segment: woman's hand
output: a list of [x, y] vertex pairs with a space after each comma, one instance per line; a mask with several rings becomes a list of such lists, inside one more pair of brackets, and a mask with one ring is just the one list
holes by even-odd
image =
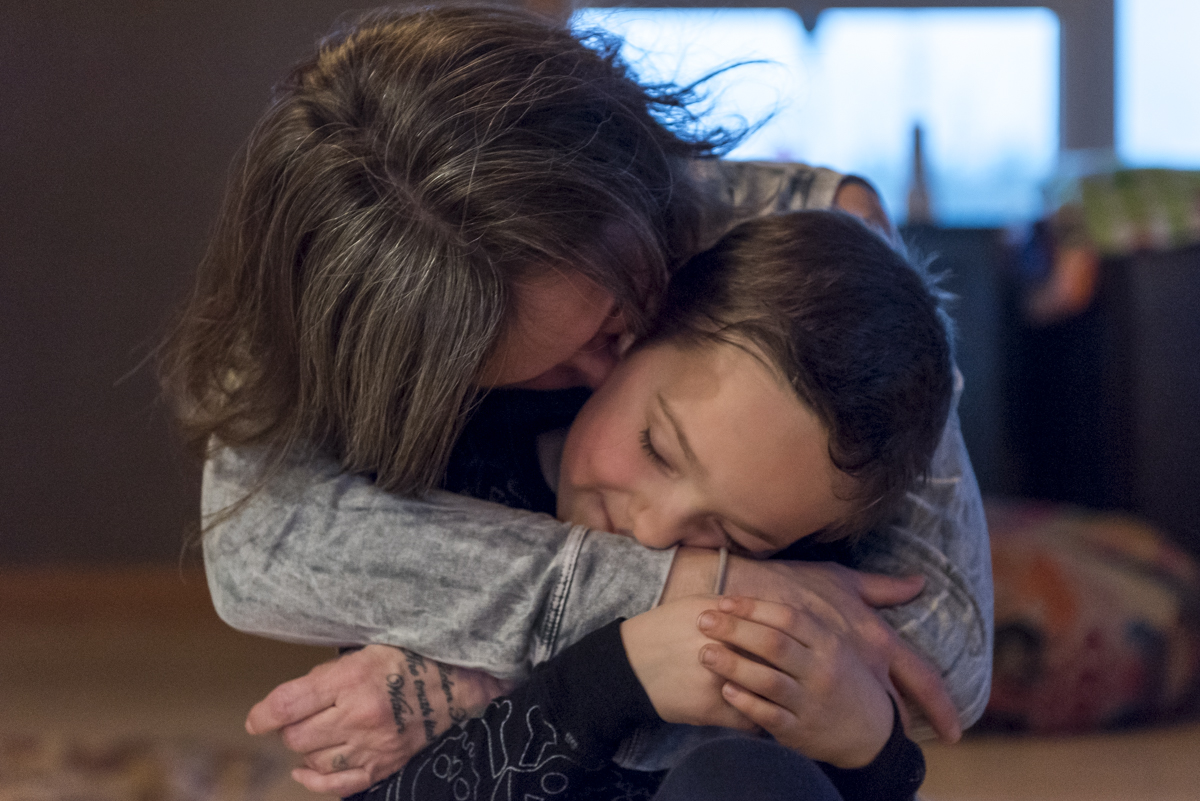
[[718, 596], [693, 596], [664, 604], [622, 622], [620, 632], [628, 660], [660, 717], [667, 722], [697, 725], [713, 725], [753, 731], [757, 727], [725, 701], [721, 694], [722, 679], [703, 667], [696, 656], [705, 645], [716, 645], [715, 641], [699, 632], [697, 622], [701, 613], [717, 609]]
[[784, 745], [804, 755], [843, 768], [859, 768], [871, 762], [887, 743], [895, 721], [888, 693], [851, 645], [848, 625], [830, 605], [801, 609], [747, 598], [721, 598], [717, 611], [704, 612], [697, 623], [701, 632], [722, 642], [702, 646], [699, 656], [701, 663], [726, 680], [721, 691], [730, 704]]
[[312, 792], [345, 796], [357, 793], [399, 770], [414, 755], [452, 725], [483, 710], [490, 701], [510, 689], [506, 683], [480, 671], [442, 665], [410, 651], [382, 645], [370, 645], [314, 668], [305, 676], [282, 684], [250, 710], [245, 727], [252, 735], [279, 731], [286, 747], [304, 757], [304, 766], [293, 770], [292, 777]]

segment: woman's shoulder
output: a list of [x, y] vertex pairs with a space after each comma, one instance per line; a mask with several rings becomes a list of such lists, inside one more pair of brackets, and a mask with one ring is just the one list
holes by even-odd
[[829, 208], [839, 187], [847, 176], [832, 169], [794, 162], [742, 161], [710, 159], [696, 161], [691, 172], [704, 193], [713, 199], [745, 211], [748, 216], [786, 211]]

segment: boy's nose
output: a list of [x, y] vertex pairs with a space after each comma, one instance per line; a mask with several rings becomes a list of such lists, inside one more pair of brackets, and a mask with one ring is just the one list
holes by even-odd
[[718, 527], [704, 520], [698, 520], [689, 515], [674, 511], [651, 502], [639, 509], [633, 517], [633, 537], [642, 544], [650, 548], [663, 549], [680, 545], [710, 548], [718, 548], [726, 544], [724, 536]]

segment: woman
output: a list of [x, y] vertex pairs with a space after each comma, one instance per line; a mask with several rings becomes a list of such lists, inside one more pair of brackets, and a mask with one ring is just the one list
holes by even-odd
[[[514, 440], [528, 446], [543, 428], [559, 428], [581, 399], [547, 390], [597, 383], [611, 370], [621, 336], [642, 331], [674, 266], [743, 217], [830, 203], [871, 208], [871, 191], [826, 170], [702, 161], [718, 143], [687, 132], [698, 128], [680, 93], [645, 90], [628, 76], [611, 41], [591, 50], [567, 32], [511, 10], [462, 7], [376, 15], [331, 38], [284, 83], [244, 153], [189, 309], [172, 345], [167, 374], [195, 443], [213, 443], [205, 473], [206, 559], [216, 609], [236, 628], [297, 641], [402, 644], [433, 659], [514, 679], [602, 623], [711, 587], [718, 556], [699, 548], [649, 552], [622, 538], [437, 493], [480, 486], [461, 436], [472, 413], [510, 421]], [[896, 574], [920, 572], [926, 581], [916, 601], [885, 613], [917, 651], [909, 650], [866, 604], [909, 601], [920, 586], [829, 566], [731, 560], [728, 590], [786, 603], [801, 579], [854, 622], [864, 657], [885, 683], [891, 675], [949, 737], [980, 714], [988, 692], [991, 596], [983, 511], [953, 414], [924, 492], [907, 500], [899, 531], [861, 541], [853, 566]], [[287, 739], [308, 754], [343, 736], [329, 712], [364, 662], [375, 670], [375, 707], [389, 710], [386, 680], [403, 656], [366, 650], [291, 690], [308, 700], [289, 715], [269, 704], [264, 726], [293, 725]], [[351, 762], [318, 764], [310, 788], [346, 793], [339, 776], [371, 763], [370, 776], [388, 765], [360, 750]], [[957, 721], [936, 681], [940, 674], [962, 719]], [[649, 754], [632, 755], [629, 764], [652, 765]], [[501, 494], [488, 499], [533, 505]]]

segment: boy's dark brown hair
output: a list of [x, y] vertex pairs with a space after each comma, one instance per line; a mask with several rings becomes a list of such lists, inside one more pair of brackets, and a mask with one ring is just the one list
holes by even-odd
[[511, 282], [541, 271], [574, 268], [614, 295], [635, 330], [644, 330], [674, 266], [692, 253], [698, 210], [686, 179], [687, 161], [713, 151], [688, 110], [689, 93], [671, 87], [643, 88], [616, 55], [619, 42], [598, 34], [582, 37], [518, 9], [461, 5], [372, 13], [329, 37], [277, 87], [273, 100], [235, 164], [214, 236], [179, 324], [164, 349], [162, 373], [190, 443], [202, 452], [214, 438], [225, 445], [266, 444], [276, 465], [295, 447], [317, 447], [351, 471], [373, 474], [386, 489], [416, 494], [437, 486], [475, 391], [480, 370], [511, 314]]
[[820, 535], [827, 540], [863, 532], [889, 519], [904, 494], [927, 472], [945, 425], [953, 393], [951, 330], [934, 280], [856, 217], [834, 211], [806, 211], [761, 218], [740, 224], [711, 249], [692, 258], [671, 280], [661, 312], [646, 342], [670, 340], [690, 344], [722, 342], [741, 346], [760, 358], [815, 412], [829, 432], [829, 453], [834, 465], [856, 480], [856, 513]]

